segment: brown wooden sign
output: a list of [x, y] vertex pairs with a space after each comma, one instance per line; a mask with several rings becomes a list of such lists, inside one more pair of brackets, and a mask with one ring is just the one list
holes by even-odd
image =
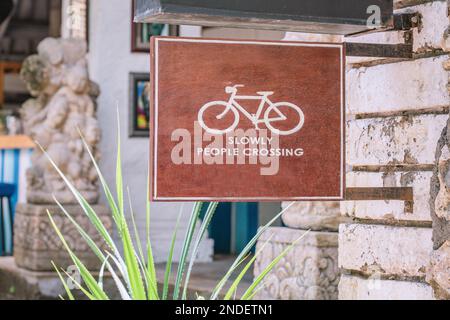
[[151, 46], [151, 160], [151, 199], [155, 201], [268, 201], [291, 200], [342, 200], [344, 196], [344, 155], [344, 83], [345, 53], [342, 44], [281, 42], [155, 37]]

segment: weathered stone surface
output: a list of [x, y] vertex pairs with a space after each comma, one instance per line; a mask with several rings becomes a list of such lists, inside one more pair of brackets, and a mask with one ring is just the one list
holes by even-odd
[[294, 41], [315, 42], [342, 42], [343, 37], [339, 35], [323, 34], [310, 33], [292, 32], [286, 32], [286, 34], [283, 40], [286, 41]]
[[439, 299], [443, 299], [448, 300], [450, 299], [450, 240], [448, 240], [437, 250], [433, 251], [429, 268], [427, 270], [427, 274], [426, 278], [427, 282], [431, 285], [434, 291], [435, 296]]
[[[449, 60], [445, 60], [443, 63], [443, 66], [446, 71], [450, 71], [450, 58]], [[449, 89], [450, 91], [450, 88]]]
[[436, 115], [431, 114], [427, 115], [381, 118], [353, 120], [347, 122], [347, 162], [351, 165], [378, 165], [401, 164], [433, 164], [435, 160], [435, 150], [442, 131], [446, 124], [448, 119], [448, 115]]
[[[22, 70], [26, 70], [28, 74], [27, 81], [22, 81], [25, 85], [31, 96], [36, 97], [43, 91], [48, 87], [50, 74], [46, 68], [45, 62], [43, 58], [37, 55], [32, 55], [27, 58], [23, 63]], [[40, 104], [34, 103], [32, 107], [36, 106], [40, 106]], [[34, 100], [27, 100], [31, 102], [34, 102]], [[24, 76], [22, 74], [22, 79]]]
[[[329, 231], [337, 231], [340, 223], [344, 222], [346, 219], [340, 213], [340, 206], [339, 202], [319, 202], [298, 202], [293, 205], [282, 215], [282, 219], [286, 226], [297, 229], [320, 231], [324, 230]], [[288, 203], [283, 203], [283, 207], [287, 207]]]
[[[337, 262], [337, 233], [329, 232], [316, 232], [312, 231], [307, 234], [295, 246], [275, 267], [266, 278], [265, 285], [257, 294], [256, 299], [295, 299], [307, 300], [338, 299], [337, 287], [339, 280], [339, 272]], [[259, 240], [256, 251], [262, 250], [255, 263], [254, 276], [261, 273], [263, 269], [288, 246], [304, 235], [305, 231], [279, 227], [268, 228]]]
[[[403, 201], [355, 201], [342, 203], [342, 213], [360, 219], [362, 225], [351, 224], [341, 225], [339, 239], [339, 265], [344, 271], [339, 287], [339, 299], [433, 299], [433, 288], [425, 282], [425, 274], [430, 283], [434, 283], [435, 294], [447, 286], [442, 280], [448, 281], [448, 270], [442, 273], [443, 252], [438, 257], [433, 256], [435, 263], [427, 269], [433, 249], [432, 228], [425, 228], [433, 221], [434, 247], [441, 244], [449, 237], [449, 228], [446, 219], [450, 206], [447, 178], [448, 157], [442, 157], [440, 152], [447, 143], [447, 114], [439, 114], [448, 106], [450, 99], [448, 87], [450, 66], [447, 55], [440, 55], [443, 49], [448, 51], [448, 32], [449, 28], [448, 1], [395, 1], [396, 13], [418, 12], [420, 16], [419, 27], [403, 34], [406, 40], [412, 41], [415, 53], [430, 55], [434, 57], [382, 64], [371, 64], [370, 68], [359, 65], [347, 70], [347, 96], [349, 119], [347, 123], [347, 162], [358, 169], [347, 174], [347, 187], [412, 187], [414, 199], [412, 208]], [[371, 37], [374, 44], [385, 36], [384, 43], [403, 42], [398, 31], [387, 37], [386, 33], [355, 37], [348, 41], [365, 42], [361, 39]], [[434, 279], [429, 270], [439, 265], [441, 269], [440, 279]]]
[[449, 127], [450, 119], [449, 119], [446, 127], [442, 130], [436, 149], [434, 156], [434, 167], [433, 176], [431, 181], [430, 202], [431, 215], [433, 222], [433, 240], [435, 249], [439, 248], [444, 242], [450, 239], [450, 223], [449, 216], [450, 206], [449, 202], [450, 194], [449, 190], [450, 186], [450, 134]]
[[405, 277], [425, 277], [427, 267], [429, 263], [430, 255], [432, 251], [431, 228], [399, 227], [377, 225], [355, 224], [344, 224], [340, 226], [339, 235], [339, 266], [347, 270], [354, 270], [363, 274], [372, 275], [376, 273], [386, 276]]
[[384, 220], [387, 223], [392, 223], [396, 221], [402, 221], [431, 222], [430, 208], [429, 204], [430, 196], [430, 183], [432, 172], [416, 171], [409, 172], [348, 172], [346, 176], [346, 187], [413, 187], [413, 206], [412, 211], [405, 205], [405, 201], [396, 200], [362, 201], [347, 201], [341, 202], [341, 210], [343, 215], [364, 219]]
[[434, 200], [434, 212], [438, 218], [447, 220], [448, 222], [450, 219], [450, 156], [450, 151], [446, 145], [441, 151], [441, 155], [437, 165], [437, 179], [439, 183], [439, 190]]
[[381, 65], [365, 68], [350, 69], [346, 74], [347, 96], [347, 112], [352, 114], [397, 111], [427, 108], [438, 106], [447, 106], [450, 98], [447, 88], [448, 80], [448, 73], [442, 68], [442, 64], [448, 57], [444, 55], [441, 56]]
[[[74, 225], [61, 211], [56, 205], [39, 205], [19, 204], [16, 209], [16, 214], [14, 228], [14, 255], [16, 264], [22, 268], [35, 271], [49, 271], [54, 270], [50, 261], [54, 261], [56, 265], [65, 268], [74, 264], [52, 226], [47, 214], [47, 208], [52, 215], [56, 224], [61, 231], [67, 242], [74, 252], [85, 264], [88, 269], [93, 270], [99, 270], [101, 264], [98, 258], [90, 249], [87, 243], [81, 236]], [[72, 217], [91, 237], [95, 243], [102, 247], [106, 248], [106, 245], [88, 218], [79, 206], [66, 205], [65, 208]], [[109, 211], [106, 207], [96, 204], [93, 208], [100, 218], [107, 230], [112, 234], [112, 220]]]
[[382, 280], [378, 278], [374, 277], [367, 279], [355, 276], [346, 275], [342, 275], [339, 285], [339, 300], [433, 300], [433, 293], [431, 287], [425, 283], [405, 281]]
[[[21, 113], [24, 124], [25, 133], [40, 144], [68, 179], [73, 182], [74, 186], [86, 199], [90, 203], [97, 203], [99, 195], [98, 190], [98, 176], [88, 153], [84, 147], [78, 131], [82, 131], [86, 143], [97, 160], [99, 156], [97, 148], [100, 138], [100, 131], [96, 116], [95, 97], [91, 97], [98, 87], [92, 90], [93, 85], [89, 79], [86, 54], [86, 44], [82, 41], [71, 39], [59, 39], [47, 38], [42, 41], [38, 47], [38, 54], [25, 60], [21, 73], [22, 78], [35, 98], [28, 100], [21, 109]], [[32, 165], [27, 172], [27, 202], [41, 204], [54, 203], [53, 194], [61, 203], [72, 204], [76, 202], [71, 192], [40, 148], [36, 148], [32, 156]]]
[[64, 57], [62, 47], [62, 43], [55, 38], [46, 38], [40, 43], [39, 44], [37, 48], [38, 53], [43, 59], [48, 61], [49, 63], [53, 65], [57, 65], [61, 63], [62, 62]]
[[[431, 216], [433, 221], [433, 242], [435, 250], [431, 256], [430, 266], [427, 272], [427, 280], [432, 286], [436, 297], [440, 299], [450, 299], [450, 225], [450, 135], [450, 118], [442, 132], [436, 148], [433, 176], [431, 180], [430, 201]], [[444, 63], [444, 69], [449, 70], [449, 63]]]
[[418, 13], [420, 16], [420, 24], [418, 28], [413, 28], [413, 50], [419, 53], [431, 51], [438, 49], [445, 49], [445, 44], [444, 35], [449, 25], [448, 12], [448, 5], [447, 1], [431, 1], [429, 2], [395, 11], [398, 13]]
[[72, 38], [72, 39], [68, 38], [70, 39], [65, 39], [61, 43], [64, 58], [64, 62], [73, 65], [71, 64], [76, 64], [86, 56], [87, 50], [87, 44], [85, 41], [81, 41], [77, 39]]

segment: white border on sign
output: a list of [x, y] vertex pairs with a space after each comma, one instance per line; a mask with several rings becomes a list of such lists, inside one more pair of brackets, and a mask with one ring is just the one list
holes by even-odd
[[[345, 92], [344, 84], [345, 76], [345, 67], [343, 62], [344, 54], [344, 46], [341, 44], [333, 44], [329, 43], [325, 44], [315, 43], [285, 42], [281, 42], [237, 40], [190, 39], [180, 38], [161, 38], [157, 37], [155, 40], [155, 53], [154, 84], [155, 88], [154, 93], [154, 129], [153, 144], [154, 148], [153, 153], [154, 157], [153, 168], [153, 199], [163, 201], [211, 201], [218, 200], [243, 201], [247, 200], [270, 201], [282, 200], [283, 201], [306, 200], [342, 200], [344, 196], [345, 166], [345, 128], [344, 130], [345, 108], [344, 102]], [[159, 76], [159, 41], [172, 42], [211, 43], [228, 44], [272, 45], [279, 46], [321, 47], [340, 48], [341, 88], [341, 154], [340, 193], [340, 197], [288, 197], [284, 198], [280, 197], [189, 197], [157, 197], [157, 159], [158, 155], [157, 151], [158, 145], [158, 100], [159, 94], [158, 90]]]

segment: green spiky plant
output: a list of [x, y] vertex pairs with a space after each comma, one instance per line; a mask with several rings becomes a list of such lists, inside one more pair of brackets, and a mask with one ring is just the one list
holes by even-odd
[[[118, 133], [117, 148], [116, 179], [116, 197], [114, 197], [94, 157], [81, 132], [79, 132], [85, 148], [88, 153], [97, 172], [112, 215], [122, 248], [122, 253], [108, 231], [93, 208], [67, 178], [41, 146], [41, 148], [63, 180], [94, 227], [107, 245], [107, 249], [101, 248], [71, 216], [60, 202], [54, 197], [56, 203], [66, 217], [76, 228], [82, 237], [101, 262], [101, 266], [98, 278], [94, 276], [72, 250], [54, 221], [51, 212], [47, 212], [52, 225], [74, 263], [81, 277], [83, 283], [79, 283], [69, 274], [52, 263], [64, 287], [68, 299], [75, 300], [74, 296], [65, 279], [69, 279], [90, 300], [106, 300], [110, 299], [103, 287], [103, 280], [105, 271], [109, 272], [116, 286], [121, 298], [125, 300], [146, 300], [187, 299], [187, 291], [192, 270], [200, 245], [217, 207], [217, 202], [209, 203], [199, 230], [195, 236], [196, 225], [204, 204], [200, 202], [195, 203], [189, 221], [176, 273], [173, 295], [169, 298], [169, 280], [171, 276], [175, 240], [177, 236], [178, 222], [174, 229], [170, 247], [161, 292], [158, 288], [158, 280], [156, 274], [150, 238], [150, 202], [147, 200], [146, 213], [146, 245], [143, 249], [138, 233], [131, 204], [129, 212], [134, 235], [133, 240], [125, 214], [124, 193], [122, 174], [120, 137]], [[227, 300], [235, 298], [238, 286], [246, 273], [252, 266], [261, 250], [251, 257], [249, 253], [262, 233], [282, 215], [293, 203], [291, 203], [271, 220], [268, 224], [260, 228], [254, 238], [247, 244], [226, 273], [213, 290], [209, 299], [216, 299], [223, 298]], [[289, 246], [260, 273], [239, 299], [245, 300], [251, 300], [263, 283], [264, 278], [273, 268], [306, 233], [302, 237]], [[240, 266], [244, 267], [231, 282], [232, 276]], [[227, 290], [226, 284], [231, 283]]]

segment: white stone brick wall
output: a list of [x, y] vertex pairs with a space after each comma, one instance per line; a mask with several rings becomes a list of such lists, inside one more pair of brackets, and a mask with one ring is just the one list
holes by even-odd
[[[446, 298], [444, 286], [450, 287], [450, 266], [448, 249], [450, 245], [443, 245], [438, 253], [435, 246], [440, 235], [436, 236], [436, 229], [447, 227], [441, 223], [437, 227], [434, 200], [437, 193], [437, 158], [450, 161], [450, 155], [438, 153], [446, 142], [450, 149], [450, 136], [446, 141], [444, 129], [449, 119], [450, 96], [449, 91], [450, 52], [449, 21], [449, 1], [394, 0], [395, 13], [416, 13], [418, 18], [416, 27], [409, 31], [377, 32], [343, 38], [336, 36], [288, 33], [285, 39], [294, 41], [359, 42], [389, 44], [409, 43], [413, 45], [414, 58], [409, 60], [354, 57], [347, 57], [346, 86], [347, 140], [347, 187], [411, 187], [413, 191], [413, 202], [395, 200], [347, 201], [341, 202], [341, 214], [354, 219], [352, 223], [341, 224], [339, 232], [339, 266], [342, 274], [339, 286], [339, 299], [423, 299]], [[450, 210], [450, 186], [440, 186], [439, 195], [440, 211]], [[297, 220], [301, 221], [303, 216], [298, 212]], [[439, 275], [430, 275], [430, 270], [434, 270]]]
[[367, 224], [342, 224], [339, 231], [339, 266], [344, 269], [354, 271], [369, 276], [379, 273], [386, 277], [412, 278], [417, 277], [425, 277], [425, 273], [432, 250], [431, 228], [402, 227]]
[[[414, 47], [415, 58], [407, 61], [373, 61], [369, 64], [348, 64], [347, 77], [347, 162], [351, 170], [347, 174], [347, 187], [413, 187], [413, 207], [400, 200], [383, 201], [349, 201], [341, 203], [341, 214], [354, 218], [354, 223], [340, 225], [339, 233], [339, 265], [342, 273], [339, 289], [339, 299], [434, 299], [436, 294], [428, 283], [429, 272], [433, 250], [432, 226], [433, 216], [430, 200], [435, 188], [436, 153], [443, 141], [443, 131], [449, 118], [449, 71], [443, 67], [448, 61], [448, 32], [449, 24], [448, 1], [414, 1], [412, 6], [407, 6], [412, 1], [396, 1], [397, 12], [418, 13], [420, 17], [419, 27], [412, 30], [410, 40]], [[407, 32], [387, 32], [352, 38], [348, 41], [382, 43], [400, 43]]]
[[406, 205], [405, 201], [397, 200], [350, 201], [343, 202], [341, 205], [341, 210], [344, 215], [351, 217], [368, 220], [401, 221], [405, 221], [420, 222], [424, 225], [430, 225], [431, 221], [429, 201], [430, 193], [430, 187], [432, 171], [414, 171], [410, 172], [348, 172], [346, 179], [346, 183], [347, 187], [413, 187], [413, 208], [412, 213]]
[[432, 300], [432, 295], [433, 295], [431, 287], [423, 283], [408, 281], [382, 280], [374, 277], [367, 279], [356, 276], [342, 275], [339, 286], [339, 298], [342, 300], [382, 300], [387, 298], [388, 296], [390, 300]]
[[[438, 139], [439, 139], [448, 119], [448, 114], [440, 115], [431, 114], [427, 115], [394, 117], [365, 119], [357, 120], [352, 120], [347, 122], [347, 163], [353, 166], [366, 165], [411, 164], [430, 164], [434, 163], [435, 151]], [[399, 93], [403, 94], [400, 89]]]
[[448, 74], [442, 67], [442, 63], [449, 57], [444, 56], [439, 56], [396, 63], [382, 64], [370, 67], [353, 68], [347, 71], [346, 78], [347, 111], [350, 115], [363, 113], [386, 112], [412, 110], [448, 105], [449, 97], [448, 91], [446, 90], [448, 82]]

